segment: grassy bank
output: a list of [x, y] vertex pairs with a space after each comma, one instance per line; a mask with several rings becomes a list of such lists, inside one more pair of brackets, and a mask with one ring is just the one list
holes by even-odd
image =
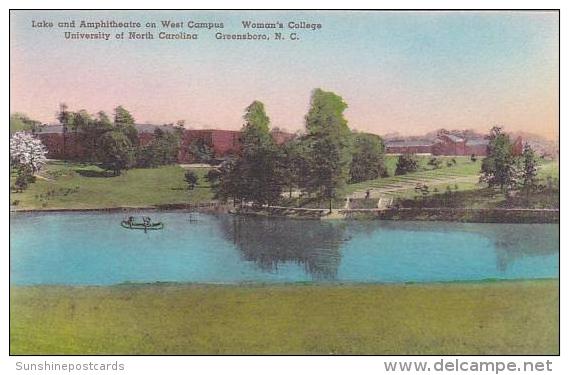
[[378, 219], [383, 220], [416, 221], [441, 221], [456, 222], [479, 223], [535, 223], [546, 224], [559, 223], [560, 219], [560, 214], [559, 210], [545, 210], [517, 209], [483, 208], [403, 208], [399, 209], [378, 211], [363, 211], [351, 212], [347, 217], [351, 219], [368, 220]]
[[10, 331], [11, 354], [246, 354], [330, 354], [554, 354], [559, 352], [558, 280], [528, 281], [413, 285], [280, 285], [276, 286], [156, 285], [140, 285], [105, 287], [12, 287], [10, 305], [11, 312]]
[[10, 198], [11, 204], [17, 203], [16, 209], [77, 209], [123, 207], [149, 207], [157, 205], [191, 203], [209, 201], [214, 197], [204, 177], [208, 170], [199, 167], [194, 170], [199, 178], [199, 185], [193, 190], [189, 191], [184, 180], [185, 170], [178, 165], [144, 169], [134, 169], [123, 172], [120, 176], [113, 176], [96, 166], [69, 162], [50, 162], [35, 183], [31, 184], [28, 189], [21, 193], [12, 192]]
[[[185, 204], [207, 202], [213, 199], [212, 189], [205, 180], [206, 168], [193, 168], [199, 179], [198, 187], [189, 191], [184, 180], [185, 169], [177, 165], [146, 169], [131, 169], [118, 176], [113, 176], [95, 165], [51, 161], [28, 189], [21, 193], [11, 192], [10, 202], [16, 209], [35, 210], [112, 208], [117, 207], [174, 207]], [[442, 168], [435, 169], [427, 164], [430, 157], [419, 156], [419, 171], [401, 176], [395, 176], [346, 185], [333, 202], [333, 208], [344, 208], [346, 195], [352, 196], [352, 208], [377, 208], [377, 195], [372, 199], [363, 199], [365, 192], [368, 188], [383, 198], [398, 201], [402, 207], [413, 208], [421, 207], [470, 208], [559, 208], [559, 162], [540, 160], [538, 171], [538, 184], [553, 187], [527, 197], [513, 196], [507, 200], [504, 195], [479, 183], [480, 159], [473, 163], [469, 157], [439, 157], [443, 162]], [[325, 200], [320, 201], [314, 198], [283, 198], [279, 205], [310, 208], [328, 208], [329, 202]], [[386, 164], [392, 174], [395, 167], [396, 156], [386, 155]], [[416, 184], [426, 184], [430, 187], [428, 197], [415, 190]], [[11, 177], [11, 185], [15, 184], [15, 173]]]

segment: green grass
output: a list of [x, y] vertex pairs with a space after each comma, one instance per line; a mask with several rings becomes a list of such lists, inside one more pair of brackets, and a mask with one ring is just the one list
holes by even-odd
[[[431, 156], [418, 156], [419, 163], [419, 167], [418, 171], [404, 175], [396, 176], [394, 174], [396, 161], [397, 157], [393, 155], [387, 155], [385, 162], [389, 170], [390, 177], [376, 179], [348, 185], [342, 190], [341, 195], [345, 196], [356, 191], [364, 191], [368, 189], [381, 188], [392, 185], [397, 185], [403, 182], [420, 183], [425, 182], [433, 186], [437, 185], [437, 181], [444, 179], [461, 178], [472, 176], [475, 180], [479, 173], [481, 164], [480, 158], [476, 162], [472, 162], [469, 157], [462, 156], [448, 157], [436, 157], [444, 161], [442, 166], [434, 170], [432, 166], [426, 165]], [[456, 160], [456, 165], [448, 166], [445, 164], [452, 159]], [[402, 190], [401, 194], [408, 194], [407, 190]], [[407, 189], [410, 191], [415, 191], [412, 189]]]
[[[213, 194], [204, 177], [208, 169], [200, 168], [193, 169], [199, 175], [199, 185], [192, 191], [187, 190], [183, 177], [185, 170], [178, 166], [167, 166], [158, 168], [129, 170], [118, 176], [109, 177], [98, 167], [93, 165], [65, 162], [50, 162], [42, 173], [47, 179], [40, 178], [22, 193], [11, 192], [11, 203], [17, 202], [17, 209], [74, 209], [128, 207], [148, 207], [159, 205], [203, 202], [213, 200]], [[391, 198], [414, 199], [422, 196], [412, 188], [417, 183], [426, 183], [430, 189], [430, 195], [445, 193], [447, 185], [455, 192], [468, 192], [467, 196], [475, 195], [484, 188], [484, 184], [477, 183], [481, 160], [472, 163], [469, 157], [455, 157], [457, 164], [450, 167], [445, 166], [453, 157], [440, 157], [443, 161], [443, 166], [436, 170], [426, 164], [430, 157], [418, 156], [420, 171], [400, 176], [395, 176], [346, 185], [332, 205], [336, 208], [342, 208], [344, 204], [344, 197], [356, 191], [362, 192], [368, 189], [377, 189], [407, 183], [409, 188], [390, 193]], [[555, 161], [539, 160], [538, 176], [540, 183], [546, 184], [547, 177], [551, 176], [554, 187], [559, 185], [559, 163]], [[319, 203], [312, 199], [305, 199], [300, 206], [328, 208], [328, 203], [324, 201]], [[392, 175], [394, 171], [397, 157], [392, 155], [386, 155], [386, 164]], [[285, 198], [282, 204], [298, 205], [298, 200], [294, 199], [289, 203]], [[455, 178], [459, 179], [455, 184], [442, 181]], [[480, 207], [493, 206], [493, 201]], [[11, 175], [12, 186], [16, 175]], [[376, 201], [369, 207], [375, 207]]]
[[[442, 156], [420, 155], [415, 155], [418, 162], [418, 171], [430, 170], [434, 167], [428, 165], [429, 160], [434, 157], [442, 161], [441, 168], [442, 169], [446, 168], [447, 162], [451, 162], [454, 158], [458, 165], [462, 166], [474, 164], [478, 163], [479, 166], [481, 158], [479, 157], [477, 158], [477, 162], [473, 163], [470, 158], [470, 156]], [[390, 176], [394, 176], [396, 168], [397, 160], [399, 156], [397, 155], [388, 154], [384, 156], [384, 163]]]
[[[491, 194], [484, 193], [488, 185], [479, 182], [481, 163], [481, 157], [474, 163], [467, 157], [454, 157], [458, 164], [448, 167], [445, 162], [453, 157], [439, 157], [444, 160], [442, 168], [434, 169], [426, 164], [430, 157], [426, 156], [418, 157], [420, 166], [419, 171], [400, 176], [394, 176], [347, 185], [342, 194], [350, 194], [356, 191], [364, 191], [368, 189], [379, 189], [406, 183], [413, 185], [417, 183], [428, 184], [430, 196], [444, 193], [448, 186], [453, 193], [464, 192], [460, 199], [472, 197], [472, 200], [466, 200], [463, 205], [477, 208], [492, 207], [504, 203], [505, 198], [501, 195], [487, 199]], [[551, 160], [538, 160], [538, 169], [537, 177], [540, 184], [547, 185], [547, 179], [551, 176], [552, 186], [559, 186], [559, 162]], [[413, 186], [409, 188], [387, 193], [386, 196], [402, 199], [417, 199], [422, 198], [422, 194], [416, 191]], [[544, 204], [538, 203], [531, 205], [538, 208], [551, 206], [549, 198], [537, 197], [537, 192], [534, 201], [548, 201]], [[394, 170], [396, 156], [387, 156], [386, 164], [391, 163]], [[458, 178], [458, 182], [440, 182], [444, 179], [452, 179]], [[371, 203], [361, 203], [364, 205], [375, 206], [376, 202]]]
[[[208, 201], [213, 198], [212, 192], [204, 178], [207, 170], [200, 168], [194, 169], [199, 178], [199, 185], [193, 190], [189, 191], [184, 180], [185, 170], [178, 165], [144, 169], [134, 169], [125, 171], [119, 176], [110, 176], [98, 167], [93, 165], [63, 162], [50, 162], [41, 174], [45, 179], [39, 178], [22, 193], [11, 192], [11, 203], [18, 201], [17, 209], [71, 209], [126, 207], [147, 207], [163, 204], [191, 203]], [[15, 176], [11, 176], [12, 186]]]
[[559, 331], [558, 298], [559, 284], [557, 280], [398, 285], [234, 285], [130, 285], [107, 287], [12, 287], [10, 303], [10, 354], [332, 354], [557, 354]]
[[549, 177], [555, 180], [559, 181], [559, 162], [550, 160], [539, 160], [539, 166], [537, 176], [541, 181], [545, 181]]

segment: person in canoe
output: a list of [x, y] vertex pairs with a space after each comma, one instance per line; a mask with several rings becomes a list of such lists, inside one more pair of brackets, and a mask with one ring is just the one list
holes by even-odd
[[146, 232], [148, 230], [163, 229], [164, 225], [160, 222], [152, 222], [151, 218], [146, 216], [142, 216], [142, 222], [137, 222], [133, 216], [129, 216], [127, 220], [126, 218], [121, 222], [121, 226], [128, 229], [142, 229]]

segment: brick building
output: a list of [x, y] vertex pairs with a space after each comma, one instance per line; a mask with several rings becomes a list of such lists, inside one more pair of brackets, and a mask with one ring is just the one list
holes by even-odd
[[[215, 157], [222, 157], [238, 153], [240, 149], [240, 131], [229, 130], [209, 129], [196, 130], [192, 129], [182, 129], [180, 149], [178, 159], [179, 163], [189, 163], [193, 161], [189, 148], [192, 143], [197, 140], [201, 140], [207, 145], [212, 148]], [[85, 157], [88, 151], [82, 148], [77, 140], [80, 135], [69, 130], [64, 133], [62, 125], [49, 125], [44, 127], [36, 133], [45, 145], [48, 151], [47, 157], [54, 159], [77, 159]], [[144, 146], [151, 142], [154, 138], [154, 130], [159, 129], [165, 132], [172, 132], [177, 129], [172, 125], [163, 125], [137, 124], [138, 136], [139, 144]], [[277, 143], [281, 144], [293, 138], [295, 135], [277, 130], [272, 133]]]
[[434, 143], [432, 149], [432, 155], [466, 155], [466, 140], [463, 138], [455, 135], [449, 134], [440, 134]]
[[[446, 156], [468, 156], [473, 154], [477, 156], [487, 156], [489, 140], [484, 138], [478, 138], [466, 139], [457, 135], [447, 134], [442, 134], [433, 140], [426, 139], [422, 140], [391, 140], [386, 142], [386, 152], [389, 154], [401, 154], [405, 153], [428, 154]], [[514, 147], [519, 148], [515, 142]]]
[[181, 139], [180, 152], [179, 150], [178, 161], [181, 163], [189, 163], [193, 161], [192, 155], [189, 151], [190, 145], [197, 140], [202, 140], [207, 145], [213, 149], [214, 155], [216, 158], [238, 153], [240, 149], [240, 132], [238, 131], [211, 129], [205, 129], [203, 130], [184, 130]]
[[47, 149], [47, 157], [54, 159], [77, 159], [86, 156], [88, 150], [84, 149], [79, 141], [80, 134], [77, 133], [72, 130], [69, 130], [64, 134], [62, 125], [51, 125], [42, 128], [39, 132], [35, 132]]

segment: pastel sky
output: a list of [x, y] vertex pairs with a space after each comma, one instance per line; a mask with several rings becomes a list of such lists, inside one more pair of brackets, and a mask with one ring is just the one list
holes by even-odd
[[[319, 12], [137, 11], [17, 11], [11, 13], [11, 112], [23, 112], [43, 122], [54, 123], [59, 102], [66, 102], [72, 110], [108, 111], [120, 104], [130, 110], [139, 123], [168, 123], [185, 118], [187, 127], [237, 129], [241, 128], [243, 110], [253, 99], [264, 102], [273, 125], [293, 131], [303, 129], [311, 91], [318, 87], [336, 92], [348, 103], [347, 118], [351, 128], [382, 134], [388, 133], [419, 134], [439, 128], [487, 130], [496, 123], [511, 131], [530, 131], [553, 139], [558, 136], [559, 20], [557, 12]], [[158, 22], [162, 20], [220, 22], [225, 23], [224, 33], [243, 31], [240, 21], [273, 22], [303, 21], [322, 23], [322, 30], [301, 33], [302, 41], [224, 41], [213, 38], [213, 32], [203, 32], [198, 41], [119, 41], [65, 41], [62, 29], [45, 30], [31, 27], [32, 20], [66, 21], [72, 19]]]

